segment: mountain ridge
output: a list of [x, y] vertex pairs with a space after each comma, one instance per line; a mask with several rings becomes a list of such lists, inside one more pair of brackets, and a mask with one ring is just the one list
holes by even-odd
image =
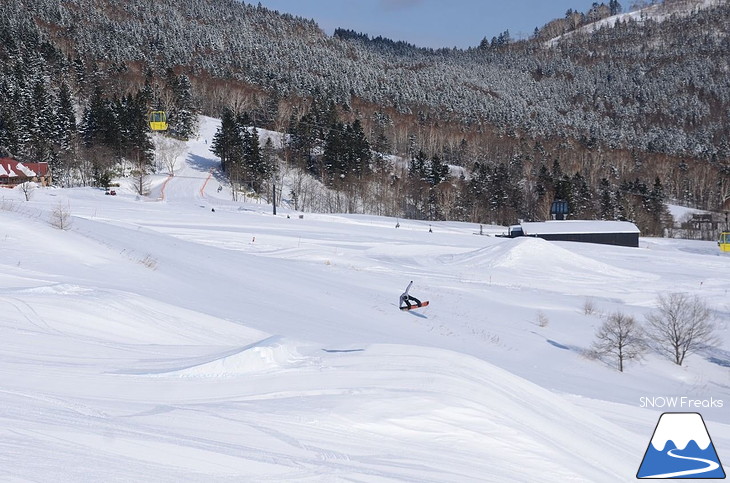
[[[219, 78], [241, 81], [266, 92], [274, 90], [281, 96], [312, 95], [311, 87], [331, 94], [340, 102], [349, 102], [351, 96], [378, 105], [389, 105], [403, 114], [428, 113], [444, 122], [457, 122], [477, 128], [484, 123], [503, 129], [517, 129], [538, 137], [562, 132], [576, 138], [593, 130], [597, 141], [618, 146], [648, 148], [652, 138], [645, 132], [630, 133], [611, 127], [604, 118], [610, 107], [593, 101], [587, 111], [588, 95], [613, 100], [614, 122], [627, 129], [631, 123], [641, 126], [640, 118], [620, 106], [625, 102], [643, 111], [658, 111], [662, 106], [626, 97], [629, 91], [613, 92], [605, 85], [598, 84], [594, 74], [566, 56], [541, 51], [538, 44], [529, 41], [515, 42], [501, 47], [465, 50], [443, 49], [436, 50], [405, 48], [407, 55], [383, 56], [383, 52], [362, 47], [369, 43], [346, 41], [325, 35], [314, 22], [235, 2], [204, 2], [197, 0], [183, 4], [163, 0], [149, 4], [133, 0], [124, 6], [111, 6], [108, 2], [44, 0], [31, 16], [42, 32], [69, 54], [83, 55], [89, 62], [163, 64]], [[599, 69], [614, 67], [611, 83], [626, 84], [622, 79], [632, 71], [615, 62]], [[717, 9], [717, 18], [729, 7], [722, 3], [700, 11], [691, 17]], [[687, 152], [690, 146], [663, 146], [662, 152]], [[28, 12], [28, 2], [13, 0], [9, 6]], [[654, 27], [671, 29], [676, 19], [668, 19]], [[573, 89], [557, 74], [562, 71], [572, 78]], [[663, 131], [679, 124], [680, 119], [669, 119]], [[659, 82], [670, 91], [678, 91], [674, 83]], [[708, 80], [719, 70], [708, 65]], [[641, 31], [646, 26], [628, 25], [629, 30]], [[574, 93], [570, 98], [559, 93], [567, 88]], [[482, 91], [493, 91], [498, 95], [484, 97]], [[677, 58], [675, 65], [681, 68], [685, 61]], [[570, 41], [562, 50], [574, 48]], [[691, 140], [676, 137], [686, 145]], [[612, 28], [613, 35], [622, 29]]]
[[[107, 0], [10, 0], [0, 6], [3, 37], [0, 106], [5, 119], [0, 126], [0, 145], [19, 156], [36, 160], [64, 156], [46, 139], [54, 121], [40, 117], [61, 102], [63, 83], [67, 83], [77, 112], [88, 111], [96, 101], [114, 103], [114, 98], [139, 94], [138, 109], [164, 105], [176, 120], [183, 114], [191, 121], [197, 112], [219, 118], [225, 109], [247, 114], [253, 125], [287, 133], [316, 108], [325, 114], [305, 119], [322, 144], [335, 123], [360, 121], [376, 152], [414, 158], [421, 150], [425, 156], [437, 156], [449, 164], [466, 168], [466, 179], [481, 178], [480, 168], [510, 172], [523, 199], [510, 195], [511, 211], [491, 220], [474, 215], [472, 221], [513, 222], [516, 218], [537, 219], [546, 215], [541, 194], [535, 194], [544, 170], [571, 177], [594, 192], [593, 205], [600, 191], [642, 193], [658, 179], [668, 198], [682, 204], [707, 209], [721, 209], [730, 197], [730, 121], [730, 87], [727, 83], [730, 20], [730, 4], [722, 2], [659, 22], [627, 20], [561, 39], [553, 48], [545, 49], [542, 34], [554, 31], [551, 21], [531, 39], [512, 41], [507, 35], [470, 49], [425, 49], [386, 39], [370, 39], [366, 34], [326, 36], [314, 21], [228, 0], [177, 2], [162, 0], [152, 3], [134, 0], [119, 5]], [[186, 139], [193, 127], [180, 130], [174, 121], [172, 135]], [[570, 12], [570, 22], [579, 27], [583, 13]], [[546, 191], [559, 196], [559, 181], [551, 182]], [[310, 170], [320, 159], [299, 161]], [[606, 18], [592, 12], [584, 18]], [[320, 156], [311, 149], [308, 158]]]

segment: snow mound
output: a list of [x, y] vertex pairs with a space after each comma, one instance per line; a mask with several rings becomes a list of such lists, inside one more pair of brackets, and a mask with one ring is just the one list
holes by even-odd
[[281, 337], [273, 336], [240, 349], [221, 355], [210, 361], [181, 369], [158, 374], [158, 376], [197, 377], [230, 377], [238, 375], [269, 371], [298, 366], [305, 360], [305, 356], [299, 353], [296, 347], [291, 344], [284, 343]]
[[566, 272], [584, 276], [588, 273], [599, 274], [603, 277], [636, 279], [645, 275], [633, 271], [622, 269], [570, 251], [553, 243], [540, 238], [526, 237], [514, 238], [494, 245], [455, 256], [449, 261], [482, 268], [499, 268], [529, 272], [537, 271], [543, 273]]
[[[358, 435], [378, 435], [388, 438], [378, 445], [379, 450], [398, 455], [399, 467], [408, 467], [406, 453], [426, 442], [439, 448], [432, 453], [441, 461], [451, 461], [452, 455], [473, 456], [471, 468], [444, 467], [443, 474], [435, 471], [433, 481], [620, 481], [622, 476], [632, 473], [631, 448], [639, 443], [637, 438], [594, 414], [569, 403], [563, 397], [482, 360], [447, 350], [401, 345], [375, 344], [356, 354], [326, 361], [332, 365], [319, 375], [327, 385], [320, 388], [318, 405], [326, 407], [325, 389], [357, 391], [357, 401], [339, 402], [337, 418], [348, 422]], [[310, 390], [309, 397], [315, 397], [316, 393]], [[521, 467], [518, 462], [530, 462]]]

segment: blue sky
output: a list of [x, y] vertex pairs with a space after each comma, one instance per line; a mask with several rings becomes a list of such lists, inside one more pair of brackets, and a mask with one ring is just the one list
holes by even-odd
[[[259, 0], [262, 6], [281, 12], [312, 19], [330, 36], [337, 26], [369, 34], [372, 38], [380, 35], [395, 40], [401, 40], [425, 47], [454, 47], [465, 48], [478, 45], [484, 37], [491, 39], [508, 29], [513, 38], [530, 36], [536, 27], [540, 27], [552, 19], [563, 17], [568, 8], [585, 13], [596, 0], [283, 0]], [[629, 0], [619, 2], [627, 10]], [[255, 4], [257, 0], [245, 2]]]

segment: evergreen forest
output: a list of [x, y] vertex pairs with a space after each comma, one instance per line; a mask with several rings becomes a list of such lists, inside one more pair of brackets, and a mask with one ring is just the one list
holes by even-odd
[[[114, 176], [140, 176], [157, 170], [147, 112], [164, 109], [171, 125], [166, 135], [182, 141], [196, 135], [198, 114], [221, 118], [221, 126], [210, 144], [232, 186], [264, 196], [279, 196], [301, 210], [360, 212], [408, 218], [502, 224], [547, 219], [553, 199], [568, 200], [573, 218], [634, 221], [645, 235], [662, 235], [671, 222], [665, 205], [670, 202], [706, 210], [727, 210], [730, 195], [730, 1], [665, 0], [648, 4], [636, 15], [614, 16], [629, 9], [615, 0], [594, 4], [588, 12], [570, 11], [535, 30], [529, 38], [515, 39], [506, 31], [469, 49], [432, 49], [340, 28], [327, 36], [315, 22], [237, 0], [124, 0], [4, 0], [0, 5], [0, 157], [49, 162], [56, 183], [63, 186], [107, 186]], [[287, 133], [283, 143], [259, 145], [258, 130]], [[299, 182], [287, 192], [282, 192], [283, 174]]]

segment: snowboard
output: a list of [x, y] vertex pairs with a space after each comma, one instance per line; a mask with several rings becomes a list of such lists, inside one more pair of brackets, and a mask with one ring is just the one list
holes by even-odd
[[428, 306], [429, 305], [429, 301], [423, 301], [420, 307], [417, 305], [412, 305], [410, 309], [406, 306], [400, 307], [400, 310], [405, 311], [416, 309]]

